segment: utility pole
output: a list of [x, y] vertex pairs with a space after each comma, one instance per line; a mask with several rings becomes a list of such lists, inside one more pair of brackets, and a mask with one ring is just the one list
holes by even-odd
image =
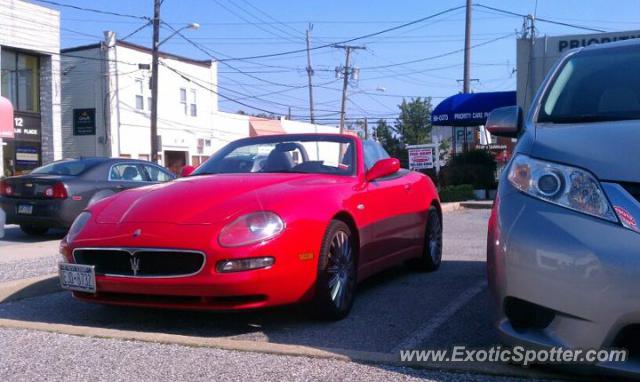
[[152, 51], [152, 66], [151, 89], [151, 110], [150, 133], [150, 144], [151, 150], [150, 157], [152, 162], [157, 163], [158, 161], [158, 136], [157, 132], [158, 110], [158, 86], [159, 46], [160, 20], [160, 12], [161, 0], [154, 0], [153, 32]]
[[472, 16], [471, 18], [472, 10], [472, 0], [467, 0], [466, 3], [465, 41], [464, 52], [464, 65], [463, 88], [463, 93], [470, 93], [470, 77], [471, 55], [471, 30]]
[[340, 45], [333, 45], [334, 48], [343, 49], [345, 50], [346, 59], [345, 60], [345, 65], [342, 71], [343, 79], [343, 85], [341, 105], [340, 120], [340, 135], [344, 132], [345, 117], [346, 111], [346, 107], [347, 93], [348, 83], [350, 76], [352, 76], [354, 72], [354, 68], [350, 67], [350, 61], [351, 51], [361, 49], [363, 50], [367, 48], [362, 46]]
[[[471, 44], [472, 2], [472, 0], [467, 0], [466, 3], [465, 31], [464, 59], [463, 87], [463, 93], [470, 93], [470, 88]], [[467, 136], [467, 128], [465, 125], [464, 130], [464, 138], [463, 151], [466, 152], [468, 147]], [[454, 146], [454, 153], [455, 151], [455, 144]]]
[[368, 119], [365, 115], [364, 122], [364, 138], [366, 141], [369, 137], [368, 120]]
[[314, 112], [313, 89], [312, 81], [312, 77], [314, 73], [311, 65], [310, 44], [310, 32], [313, 28], [313, 24], [309, 24], [308, 28], [306, 32], [306, 38], [307, 60], [307, 66], [306, 70], [308, 75], [309, 102], [310, 122], [315, 125]]

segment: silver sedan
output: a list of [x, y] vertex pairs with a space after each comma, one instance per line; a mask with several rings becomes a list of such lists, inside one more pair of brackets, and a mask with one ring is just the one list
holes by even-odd
[[615, 374], [640, 376], [640, 165], [640, 76], [633, 74], [640, 63], [640, 42], [629, 41], [588, 47], [570, 52], [553, 70], [538, 93], [527, 116], [523, 118], [518, 107], [496, 109], [490, 116], [486, 127], [495, 134], [520, 138], [512, 159], [502, 175], [498, 194], [489, 223], [487, 256], [489, 284], [494, 304], [495, 325], [504, 342], [538, 349], [557, 347], [580, 349], [626, 348], [630, 358], [624, 362], [591, 362], [589, 367]]

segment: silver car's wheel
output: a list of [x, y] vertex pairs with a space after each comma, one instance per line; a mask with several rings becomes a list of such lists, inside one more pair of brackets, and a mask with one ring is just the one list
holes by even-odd
[[316, 298], [314, 302], [316, 311], [322, 318], [331, 319], [340, 319], [346, 316], [352, 307], [355, 293], [356, 279], [356, 255], [353, 238], [350, 229], [344, 222], [335, 220], [331, 222], [325, 234], [321, 250], [318, 267], [318, 277], [316, 283]]

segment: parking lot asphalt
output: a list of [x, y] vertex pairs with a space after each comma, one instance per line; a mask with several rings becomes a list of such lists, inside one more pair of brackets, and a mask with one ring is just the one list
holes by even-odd
[[58, 246], [60, 241], [66, 232], [59, 230], [51, 230], [46, 235], [34, 237], [26, 235], [20, 230], [18, 226], [10, 225], [5, 227], [5, 237], [0, 240], [0, 283], [15, 280], [50, 274], [57, 272], [58, 250]]
[[[487, 309], [488, 299], [485, 277], [486, 226], [489, 210], [462, 210], [444, 214], [444, 250], [442, 267], [435, 273], [421, 273], [404, 266], [394, 268], [376, 276], [359, 285], [356, 303], [349, 317], [339, 322], [322, 322], [313, 320], [302, 307], [287, 307], [269, 310], [239, 313], [186, 312], [101, 306], [75, 301], [66, 291], [0, 304], [0, 319], [55, 326], [62, 325], [160, 335], [168, 334], [207, 339], [216, 338], [262, 344], [279, 344], [321, 349], [330, 349], [334, 352], [348, 354], [352, 351], [397, 354], [401, 350], [446, 348], [462, 344], [474, 347], [487, 347], [498, 342], [490, 324]], [[99, 340], [71, 338], [53, 337], [63, 346], [70, 346], [75, 341], [89, 348]], [[1, 329], [0, 343], [20, 334], [16, 329]], [[25, 346], [30, 346], [30, 338], [56, 335], [27, 331]], [[402, 376], [442, 380], [430, 375], [415, 375], [401, 372]], [[332, 379], [319, 374], [308, 374], [313, 379]], [[8, 263], [0, 262], [0, 273]], [[0, 251], [12, 246], [1, 244]], [[393, 369], [383, 373], [397, 373]], [[133, 344], [121, 345], [130, 348]], [[151, 347], [162, 345], [146, 344]]]

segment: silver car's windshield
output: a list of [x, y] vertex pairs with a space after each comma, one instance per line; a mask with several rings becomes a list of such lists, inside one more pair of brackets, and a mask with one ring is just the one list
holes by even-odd
[[640, 61], [640, 48], [636, 46], [620, 47], [579, 52], [567, 60], [554, 78], [543, 98], [537, 122], [556, 123], [576, 123], [640, 119], [640, 76], [635, 75]]

